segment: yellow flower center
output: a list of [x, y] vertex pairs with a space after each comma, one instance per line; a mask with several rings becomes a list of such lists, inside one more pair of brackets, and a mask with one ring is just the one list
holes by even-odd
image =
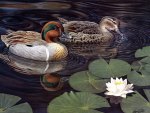
[[124, 83], [120, 81], [117, 82], [115, 82], [115, 85], [122, 85]]
[[89, 108], [88, 106], [83, 106], [85, 107], [81, 107], [81, 109], [86, 110], [90, 109]]

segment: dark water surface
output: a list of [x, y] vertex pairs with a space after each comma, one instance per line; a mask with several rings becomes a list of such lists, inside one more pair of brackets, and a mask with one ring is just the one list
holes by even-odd
[[[68, 77], [73, 73], [77, 71], [86, 69], [89, 62], [96, 58], [102, 57], [107, 58], [113, 57], [125, 60], [131, 62], [135, 60], [134, 56], [134, 52], [139, 48], [145, 46], [150, 45], [150, 2], [143, 0], [118, 1], [114, 0], [79, 0], [75, 1], [63, 0], [51, 1], [45, 0], [37, 1], [25, 0], [21, 2], [14, 1], [10, 0], [11, 1], [0, 1], [0, 34], [6, 34], [6, 30], [31, 30], [40, 32], [43, 25], [47, 22], [51, 20], [57, 20], [57, 17], [62, 17], [69, 20], [88, 20], [93, 21], [98, 23], [103, 16], [113, 16], [118, 18], [121, 22], [120, 27], [121, 31], [125, 36], [128, 40], [123, 42], [122, 44], [116, 47], [115, 45], [106, 49], [101, 49], [98, 45], [94, 44], [88, 45], [69, 45], [68, 48], [70, 53], [67, 59], [61, 62], [45, 63], [39, 63], [41, 62], [27, 60], [10, 55], [1, 55], [0, 66], [0, 92], [7, 93], [20, 96], [25, 101], [29, 102], [33, 109], [34, 113], [46, 113], [47, 106], [50, 100], [66, 91], [72, 90], [69, 86], [67, 82], [65, 82], [63, 88], [57, 91], [48, 91], [42, 84], [40, 80], [41, 76], [44, 76], [45, 73], [55, 73], [61, 75], [61, 77]], [[120, 109], [118, 105], [113, 105], [113, 107], [108, 109], [104, 109], [104, 113], [123, 113]], [[0, 47], [0, 51], [3, 52], [3, 44], [1, 41]]]

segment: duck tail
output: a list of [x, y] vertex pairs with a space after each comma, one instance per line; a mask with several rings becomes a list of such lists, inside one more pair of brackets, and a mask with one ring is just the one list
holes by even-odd
[[68, 21], [69, 20], [59, 17], [56, 18], [63, 24], [67, 23]]
[[9, 42], [7, 38], [7, 35], [1, 35], [1, 38], [2, 42], [7, 46], [5, 47], [9, 47]]
[[9, 60], [9, 55], [4, 54], [0, 54], [0, 60], [2, 60], [7, 63], [11, 62], [10, 58]]

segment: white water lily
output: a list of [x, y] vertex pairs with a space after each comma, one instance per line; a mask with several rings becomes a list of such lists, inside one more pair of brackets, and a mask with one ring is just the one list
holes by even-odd
[[107, 91], [105, 94], [107, 95], [118, 96], [125, 98], [127, 97], [125, 96], [129, 93], [135, 92], [131, 89], [133, 89], [133, 84], [127, 84], [127, 79], [123, 80], [122, 78], [118, 79], [118, 78], [115, 79], [111, 78], [111, 82], [106, 83], [107, 89], [106, 87]]

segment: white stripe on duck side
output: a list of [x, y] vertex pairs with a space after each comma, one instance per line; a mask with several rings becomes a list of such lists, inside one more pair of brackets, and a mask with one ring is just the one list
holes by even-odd
[[50, 54], [48, 49], [46, 48], [48, 47], [45, 47], [46, 53], [46, 61], [50, 60], [49, 59]]

